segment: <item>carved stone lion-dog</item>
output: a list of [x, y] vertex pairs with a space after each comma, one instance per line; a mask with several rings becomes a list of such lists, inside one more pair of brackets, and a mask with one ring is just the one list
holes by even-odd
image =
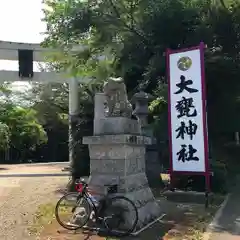
[[122, 78], [109, 78], [107, 82], [104, 85], [104, 93], [106, 96], [106, 116], [109, 117], [126, 117], [131, 118], [132, 114], [132, 106], [130, 102], [128, 101], [126, 87]]

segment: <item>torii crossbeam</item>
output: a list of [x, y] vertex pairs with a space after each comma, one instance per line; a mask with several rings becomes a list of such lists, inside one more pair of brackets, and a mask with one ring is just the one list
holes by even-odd
[[[69, 84], [69, 105], [70, 127], [71, 125], [72, 117], [78, 115], [79, 104], [78, 103], [78, 83], [88, 83], [91, 79], [84, 77], [73, 77], [66, 73], [52, 72], [33, 72], [33, 62], [47, 62], [47, 56], [52, 53], [60, 51], [56, 49], [50, 49], [41, 47], [40, 44], [30, 43], [22, 43], [14, 42], [0, 41], [0, 60], [11, 60], [19, 62], [19, 71], [12, 71], [0, 70], [0, 83], [7, 82], [23, 81], [34, 82], [50, 83], [51, 82], [64, 83], [64, 82]], [[80, 50], [84, 48], [80, 46], [75, 46], [69, 51], [74, 52], [82, 51]], [[72, 161], [71, 157], [71, 152], [70, 154], [70, 166]], [[69, 141], [74, 141], [70, 136], [69, 137]], [[70, 152], [73, 150], [69, 149]]]
[[[28, 50], [32, 51], [33, 59], [34, 62], [47, 62], [47, 56], [52, 53], [59, 51], [60, 50], [54, 49], [44, 48], [39, 45], [41, 44], [31, 43], [20, 43], [16, 42], [0, 41], [0, 60], [12, 60], [14, 61], [19, 60], [19, 50]], [[35, 72], [32, 78], [19, 78], [19, 72], [17, 71], [0, 70], [0, 83], [4, 82], [27, 81], [48, 83], [49, 82], [56, 82], [60, 83], [67, 82], [72, 78], [67, 73], [61, 72], [63, 73], [51, 72]], [[83, 78], [78, 78], [77, 81], [82, 83], [86, 83], [91, 80], [85, 77]], [[75, 52], [80, 50], [83, 48], [80, 46], [76, 46], [72, 48], [71, 52]]]

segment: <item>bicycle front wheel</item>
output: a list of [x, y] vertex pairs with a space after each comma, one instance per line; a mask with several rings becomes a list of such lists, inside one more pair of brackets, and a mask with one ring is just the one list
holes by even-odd
[[60, 225], [66, 229], [71, 230], [76, 230], [84, 226], [88, 221], [90, 217], [91, 211], [91, 207], [87, 199], [83, 196], [81, 196], [77, 193], [69, 193], [60, 198], [60, 199], [57, 203], [55, 209], [55, 213], [56, 219]]
[[105, 225], [108, 230], [110, 235], [113, 235], [117, 237], [122, 237], [130, 235], [135, 229], [138, 221], [138, 212], [136, 207], [133, 202], [129, 199], [125, 197], [121, 196], [117, 196], [111, 198], [107, 200], [107, 204], [104, 210], [103, 217]]

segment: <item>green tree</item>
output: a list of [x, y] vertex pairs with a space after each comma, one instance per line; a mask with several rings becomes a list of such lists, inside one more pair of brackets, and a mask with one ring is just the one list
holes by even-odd
[[37, 149], [36, 157], [41, 157], [41, 161], [66, 161], [68, 158], [68, 84], [53, 83], [43, 84], [39, 83], [37, 84], [33, 84], [31, 89], [28, 94], [29, 99], [32, 103], [32, 108], [36, 111], [37, 117], [39, 121], [44, 128], [48, 136], [48, 142]]
[[[85, 176], [89, 174], [89, 161], [88, 146], [82, 144], [82, 137], [84, 136], [93, 134], [93, 105], [94, 93], [100, 89], [102, 83], [96, 84], [96, 83], [87, 85], [79, 84], [79, 110], [77, 116], [68, 116], [69, 108], [68, 110], [69, 93], [68, 84], [54, 84], [51, 83], [47, 84], [38, 84], [33, 87], [32, 91], [33, 95], [37, 96], [32, 107], [37, 111], [39, 120], [44, 126], [49, 136], [49, 141], [48, 146], [55, 150], [55, 145], [61, 144], [62, 148], [66, 149], [69, 140], [70, 157], [74, 159], [71, 163], [72, 164], [74, 179], [81, 176]], [[70, 139], [68, 139], [67, 133], [68, 131], [68, 124], [70, 124]], [[54, 133], [54, 144], [51, 140], [52, 133]], [[61, 153], [61, 150], [57, 151]], [[71, 138], [73, 138], [73, 142]]]
[[26, 154], [30, 151], [36, 150], [36, 146], [47, 142], [47, 137], [45, 132], [43, 128], [39, 123], [36, 116], [36, 112], [32, 109], [26, 109], [16, 106], [6, 105], [1, 107], [0, 122], [4, 123], [9, 128], [10, 134], [10, 141], [11, 147], [15, 149], [20, 155], [20, 159], [26, 159]]
[[11, 89], [9, 85], [2, 85], [1, 90], [2, 96], [0, 102], [0, 115], [1, 131], [0, 129], [1, 137], [1, 151], [5, 150], [9, 148], [16, 152], [17, 151], [20, 156], [19, 157], [23, 160], [25, 160], [28, 153], [35, 150], [37, 146], [47, 142], [47, 136], [42, 126], [38, 121], [36, 111], [29, 107], [24, 107], [20, 106], [15, 103], [17, 97]]
[[[51, 10], [45, 12], [48, 29], [45, 45], [54, 47], [59, 46], [63, 48], [73, 44], [79, 44], [85, 47], [71, 58], [65, 51], [65, 66], [70, 66], [74, 69], [84, 67], [91, 70], [86, 74], [91, 74], [98, 66], [99, 61], [92, 61], [106, 52], [111, 60], [108, 64], [115, 74], [124, 77], [130, 94], [135, 91], [139, 86], [144, 87], [146, 91], [153, 92], [167, 83], [166, 78], [165, 52], [166, 48], [176, 49], [196, 45], [201, 41], [205, 42], [207, 46], [205, 53], [207, 87], [209, 136], [211, 145], [220, 149], [234, 137], [234, 132], [239, 131], [239, 98], [240, 88], [239, 79], [240, 71], [239, 64], [240, 40], [239, 36], [240, 24], [240, 6], [237, 0], [228, 1], [192, 0], [143, 0], [139, 1], [135, 0], [77, 1], [45, 0], [46, 3]], [[152, 112], [158, 117], [159, 125], [163, 124], [166, 130], [166, 104], [164, 108]], [[162, 107], [162, 97], [167, 101], [163, 96], [159, 96]], [[168, 141], [167, 133], [164, 140]]]
[[10, 132], [9, 128], [6, 124], [2, 123], [0, 123], [0, 151], [5, 151], [9, 149], [10, 141]]

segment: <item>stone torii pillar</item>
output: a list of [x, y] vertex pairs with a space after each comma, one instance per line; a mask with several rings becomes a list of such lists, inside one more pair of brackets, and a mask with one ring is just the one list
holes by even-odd
[[[150, 188], [148, 182], [145, 172], [145, 146], [151, 143], [151, 138], [142, 135], [138, 121], [131, 118], [132, 114], [132, 108], [127, 98], [126, 88], [122, 79], [117, 79], [111, 78], [104, 86], [105, 99], [107, 107], [107, 112], [105, 118], [95, 118], [94, 136], [84, 137], [82, 142], [89, 145], [90, 163], [90, 173], [89, 184], [91, 187], [102, 188], [107, 184], [118, 184], [118, 193], [132, 200], [138, 209], [139, 219], [136, 230], [139, 230], [159, 217], [162, 212], [160, 207], [156, 201]], [[97, 96], [95, 100], [99, 98]]]
[[77, 141], [76, 136], [76, 126], [78, 121], [79, 107], [78, 85], [79, 87], [78, 80], [74, 77], [69, 80], [69, 164], [68, 168], [71, 172], [72, 171], [76, 170], [74, 166], [74, 161], [76, 161], [76, 147], [77, 147], [75, 143]]

